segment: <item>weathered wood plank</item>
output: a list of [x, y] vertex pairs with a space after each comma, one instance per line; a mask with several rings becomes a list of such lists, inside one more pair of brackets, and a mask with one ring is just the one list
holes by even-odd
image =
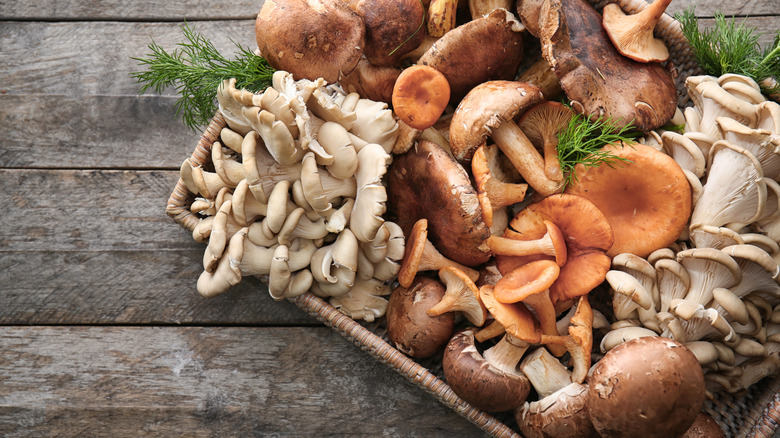
[[[149, 52], [148, 45], [153, 41], [170, 51], [184, 40], [178, 23], [76, 22], [0, 22], [0, 75], [3, 79], [2, 90], [8, 94], [63, 94], [80, 97], [86, 95], [137, 95], [139, 87], [128, 73], [143, 70], [132, 57], [146, 57]], [[253, 20], [236, 20], [232, 21], [210, 21], [193, 23], [194, 28], [212, 41], [217, 49], [227, 57], [235, 52], [234, 41], [248, 47], [256, 47]]]
[[428, 395], [327, 328], [193, 328], [1, 327], [0, 334], [0, 428], [6, 437], [49, 436], [75, 437], [90, 436], [135, 437], [139, 435], [170, 436], [380, 436], [481, 436], [478, 429]]
[[0, 247], [5, 251], [28, 251], [32, 250], [61, 251], [77, 250], [88, 251], [195, 249], [203, 246], [194, 243], [190, 234], [165, 215], [166, 202], [178, 178], [177, 171], [106, 171], [80, 170], [0, 169], [0, 204], [13, 207], [6, 210], [0, 228]]
[[114, 0], [99, 1], [91, 0], [68, 0], [64, 1], [8, 2], [0, 3], [0, 19], [17, 20], [123, 20], [162, 21], [171, 20], [180, 20], [185, 16], [189, 21], [202, 20], [243, 19], [254, 19], [262, 5], [263, 0], [241, 0], [219, 3], [211, 1], [191, 0], [176, 2], [159, 2], [151, 0], [118, 1]]
[[24, 95], [0, 95], [0, 168], [109, 168], [173, 169], [179, 167], [184, 159], [190, 156], [200, 137], [200, 133], [188, 129], [175, 115], [174, 105], [177, 98], [173, 96], [110, 96]]
[[[86, 95], [135, 95], [139, 89], [128, 73], [141, 69], [131, 57], [145, 56], [148, 51], [147, 46], [152, 39], [170, 50], [182, 39], [178, 23], [130, 23], [112, 22], [48, 23], [26, 22], [0, 22], [0, 75], [4, 80], [2, 87], [6, 94], [47, 94], [70, 95], [80, 97]], [[253, 21], [238, 20], [200, 22], [196, 24], [196, 29], [214, 40], [215, 46], [228, 55], [235, 51], [231, 39], [247, 46], [254, 46]], [[780, 25], [780, 16], [764, 17], [752, 17], [745, 22], [749, 25], [757, 27], [764, 35], [761, 40], [761, 44], [770, 44], [772, 34]], [[713, 20], [703, 20], [701, 25], [709, 25]]]
[[[189, 20], [253, 19], [262, 6], [262, 0], [242, 0], [216, 5], [212, 2], [199, 0], [188, 0], [184, 2], [156, 2], [148, 0], [118, 1], [71, 0], [63, 2], [49, 0], [32, 3], [20, 2], [10, 2], [0, 4], [0, 19], [15, 20], [121, 20], [152, 21], [179, 20], [184, 16]], [[711, 17], [718, 10], [728, 15], [776, 15], [779, 7], [770, 0], [741, 0], [737, 1], [721, 0], [711, 0], [704, 2], [696, 0], [675, 0], [669, 7], [670, 13], [694, 7], [698, 16]]]
[[318, 323], [288, 301], [276, 302], [269, 297], [266, 285], [254, 277], [247, 277], [223, 295], [207, 299], [197, 294], [196, 283], [202, 269], [202, 250], [139, 251], [130, 249], [109, 251], [58, 251], [34, 250], [0, 251], [0, 324], [10, 325], [45, 324], [130, 324], [134, 325], [163, 324], [313, 325]]

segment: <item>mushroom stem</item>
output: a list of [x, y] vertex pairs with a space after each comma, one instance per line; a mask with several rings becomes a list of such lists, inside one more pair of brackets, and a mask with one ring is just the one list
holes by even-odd
[[567, 250], [563, 235], [558, 227], [553, 223], [549, 221], [544, 221], [547, 228], [547, 233], [539, 239], [533, 240], [522, 240], [492, 235], [487, 239], [487, 243], [493, 254], [502, 255], [514, 256], [543, 254], [554, 257], [558, 266], [562, 266], [566, 263], [567, 257]]
[[528, 342], [518, 339], [507, 333], [502, 338], [497, 344], [484, 351], [483, 356], [488, 363], [505, 373], [510, 374], [516, 374], [517, 366], [525, 353], [530, 346]]
[[534, 63], [519, 76], [518, 81], [532, 84], [540, 88], [544, 96], [545, 100], [551, 101], [556, 99], [562, 94], [562, 90], [560, 82], [558, 78], [552, 70], [548, 62], [544, 59], [541, 59]]
[[549, 196], [564, 187], [562, 181], [554, 181], [546, 175], [544, 159], [516, 123], [508, 120], [493, 130], [491, 137], [529, 185], [541, 196]]
[[638, 22], [637, 30], [643, 30], [645, 29], [652, 30], [656, 25], [672, 0], [654, 0], [642, 10], [636, 14], [637, 18], [641, 18]]
[[544, 347], [539, 347], [523, 359], [520, 365], [520, 370], [526, 375], [539, 396], [539, 400], [552, 394], [571, 383], [571, 374], [561, 362], [556, 358]]

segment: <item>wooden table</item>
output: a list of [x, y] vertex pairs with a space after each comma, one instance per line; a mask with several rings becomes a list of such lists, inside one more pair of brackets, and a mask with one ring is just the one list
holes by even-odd
[[[233, 53], [233, 41], [254, 46], [253, 20], [262, 2], [245, 0], [227, 2], [122, 0], [20, 1], [0, 2], [0, 205], [4, 207], [0, 224], [0, 435], [7, 437], [50, 436], [333, 436], [356, 435], [425, 436], [473, 436], [481, 433], [477, 428], [288, 302], [274, 302], [258, 279], [248, 278], [224, 296], [205, 300], [194, 291], [204, 248], [164, 214], [166, 201], [177, 179], [180, 163], [190, 154], [199, 137], [174, 117], [175, 92], [138, 96], [138, 87], [128, 74], [140, 68], [130, 57], [145, 56], [152, 40], [171, 50], [181, 39], [180, 25], [185, 19], [225, 53]], [[780, 27], [779, 0], [739, 2], [720, 0], [697, 6], [697, 14], [709, 18], [719, 7], [727, 14], [756, 15], [747, 22], [767, 32]], [[671, 7], [676, 11], [694, 4], [693, 0], [680, 0]]]

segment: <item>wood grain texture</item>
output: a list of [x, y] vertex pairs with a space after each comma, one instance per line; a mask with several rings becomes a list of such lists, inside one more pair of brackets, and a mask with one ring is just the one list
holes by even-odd
[[471, 424], [327, 328], [202, 328], [20, 327], [4, 327], [0, 329], [0, 428], [4, 437], [54, 436], [65, 437], [104, 436], [120, 437], [155, 436], [353, 436], [474, 437], [482, 434]]
[[216, 4], [210, 1], [194, 0], [175, 2], [161, 2], [150, 0], [121, 1], [113, 0], [98, 1], [94, 0], [76, 0], [54, 1], [45, 0], [33, 2], [0, 2], [0, 19], [9, 20], [35, 20], [40, 19], [55, 20], [137, 20], [154, 21], [181, 20], [184, 16], [189, 20], [242, 19], [254, 19], [262, 5], [263, 0], [240, 0]]

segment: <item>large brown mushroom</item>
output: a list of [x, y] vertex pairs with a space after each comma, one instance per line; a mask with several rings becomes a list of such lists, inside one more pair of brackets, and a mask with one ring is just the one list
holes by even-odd
[[477, 194], [465, 169], [444, 149], [432, 142], [423, 140], [404, 154], [395, 156], [387, 174], [388, 190], [387, 206], [389, 215], [404, 229], [405, 235], [409, 235], [412, 227], [419, 219], [424, 218], [428, 221], [428, 238], [443, 256], [467, 266], [477, 266], [487, 261], [491, 257], [485, 241], [491, 233], [483, 221]]
[[676, 110], [677, 92], [671, 73], [659, 63], [640, 63], [621, 55], [615, 48], [603, 29], [601, 15], [586, 0], [525, 0], [518, 3], [518, 15], [529, 32], [541, 41], [542, 55], [560, 81], [561, 87], [571, 101], [572, 108], [577, 112], [593, 118], [603, 117], [610, 118], [620, 126], [631, 123], [641, 131], [649, 131], [662, 126], [672, 118]]
[[425, 10], [421, 2], [417, 0], [358, 0], [354, 6], [355, 12], [362, 17], [365, 28], [365, 44], [364, 53], [368, 61], [374, 66], [392, 66], [403, 56], [418, 47], [425, 37], [425, 33], [420, 27], [425, 15]]
[[702, 369], [693, 353], [679, 342], [664, 337], [643, 337], [626, 342], [611, 350], [593, 367], [589, 380], [588, 408], [595, 429], [604, 437], [618, 437], [635, 436], [663, 438], [682, 435], [693, 423], [703, 406], [705, 398], [705, 387]]
[[500, 79], [511, 79], [515, 77], [523, 54], [522, 34], [523, 26], [512, 13], [502, 9], [498, 9], [485, 16], [477, 18], [450, 31], [436, 41], [418, 60], [418, 64], [432, 67], [442, 72], [450, 84], [452, 102], [457, 102], [473, 87], [483, 82]]
[[296, 80], [304, 79], [315, 80], [320, 77], [329, 82], [336, 82], [342, 74], [348, 74], [354, 69], [361, 57], [365, 41], [365, 29], [362, 19], [342, 0], [266, 0], [263, 5], [255, 21], [255, 33], [259, 51], [272, 67], [292, 73]]

